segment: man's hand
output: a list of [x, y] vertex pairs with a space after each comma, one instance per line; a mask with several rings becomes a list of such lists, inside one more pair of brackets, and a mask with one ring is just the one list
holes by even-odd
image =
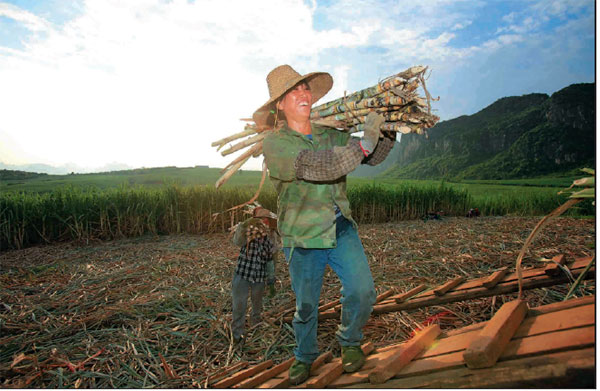
[[380, 128], [385, 119], [382, 115], [375, 112], [370, 112], [367, 116], [365, 122], [364, 130], [364, 134], [360, 141], [361, 146], [366, 157], [373, 152], [377, 144], [379, 139], [382, 135]]

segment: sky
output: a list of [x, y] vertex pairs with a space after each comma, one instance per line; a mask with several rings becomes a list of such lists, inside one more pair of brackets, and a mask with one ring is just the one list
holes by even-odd
[[[228, 0], [0, 0], [0, 163], [15, 165], [40, 163], [58, 166], [69, 164], [90, 170], [121, 163], [130, 167], [195, 166], [223, 167], [237, 155], [222, 157], [210, 143], [243, 130], [246, 119], [269, 98], [265, 75], [278, 65], [288, 64], [302, 74], [321, 70], [333, 74], [334, 87], [319, 103], [374, 85], [380, 80], [418, 64], [430, 67], [427, 86], [430, 93], [441, 98], [432, 105], [441, 121], [472, 114], [505, 96], [516, 96], [535, 92], [551, 94], [571, 84], [595, 81], [595, 5], [593, 0], [426, 0], [422, 1]], [[251, 159], [243, 168], [260, 169], [263, 157]]]

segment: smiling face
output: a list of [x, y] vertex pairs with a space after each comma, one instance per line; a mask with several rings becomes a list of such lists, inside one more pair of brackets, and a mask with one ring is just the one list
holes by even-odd
[[288, 122], [296, 122], [307, 121], [310, 116], [311, 107], [313, 102], [312, 98], [312, 94], [307, 83], [302, 82], [286, 93], [282, 99], [278, 102], [277, 106], [279, 110], [283, 111]]

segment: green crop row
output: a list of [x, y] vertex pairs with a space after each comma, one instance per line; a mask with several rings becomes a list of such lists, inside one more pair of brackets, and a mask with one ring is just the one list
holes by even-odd
[[[210, 186], [190, 186], [169, 185], [158, 188], [120, 186], [107, 189], [72, 187], [66, 187], [43, 193], [0, 193], [0, 250], [22, 248], [38, 244], [74, 240], [85, 241], [93, 239], [105, 240], [149, 234], [159, 235], [164, 234], [223, 232], [245, 217], [239, 209], [232, 213], [226, 210], [250, 200], [255, 190], [249, 187], [230, 187], [217, 190]], [[466, 191], [442, 184], [422, 186], [407, 184], [361, 184], [348, 186], [348, 193], [353, 215], [358, 223], [377, 223], [421, 218], [429, 212], [441, 212], [448, 216], [463, 216], [469, 208], [478, 207], [483, 215], [542, 215], [548, 213], [565, 200], [556, 194], [527, 193], [512, 197], [500, 196], [481, 196], [474, 198]], [[277, 199], [273, 188], [264, 188], [257, 201], [274, 212], [277, 208]], [[592, 205], [581, 210], [579, 214], [594, 214]]]

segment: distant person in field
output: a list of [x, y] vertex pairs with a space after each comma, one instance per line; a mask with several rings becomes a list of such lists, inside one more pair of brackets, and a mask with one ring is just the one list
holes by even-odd
[[263, 207], [256, 207], [253, 211], [253, 217], [246, 220], [238, 225], [232, 240], [235, 245], [241, 247], [232, 283], [232, 298], [233, 310], [231, 327], [235, 345], [242, 345], [245, 337], [245, 324], [248, 296], [250, 292], [252, 306], [251, 324], [255, 325], [261, 321], [262, 305], [265, 289], [265, 282], [269, 287], [269, 296], [273, 297], [275, 293], [275, 267], [276, 255], [280, 248], [278, 235], [276, 231], [276, 215]]
[[275, 126], [276, 131], [266, 136], [263, 143], [263, 150], [270, 177], [278, 193], [278, 229], [283, 241], [284, 253], [288, 263], [292, 286], [296, 296], [296, 309], [293, 321], [296, 342], [295, 359], [289, 371], [290, 384], [300, 384], [309, 377], [311, 363], [318, 357], [317, 334], [318, 303], [325, 269], [328, 264], [341, 280], [342, 308], [341, 322], [336, 335], [341, 346], [343, 367], [346, 372], [356, 372], [366, 360], [360, 347], [363, 336], [362, 329], [370, 316], [376, 296], [373, 280], [365, 253], [357, 232], [357, 225], [352, 216], [346, 192], [346, 175], [362, 163], [372, 165], [381, 164], [395, 143], [395, 132], [383, 136], [379, 130], [384, 118], [372, 111], [366, 118], [363, 138], [353, 138], [346, 132], [310, 123], [311, 106], [331, 89], [333, 81], [329, 73], [319, 72], [301, 75], [288, 65], [282, 65], [271, 71], [267, 77], [270, 99], [252, 115], [258, 126]]

